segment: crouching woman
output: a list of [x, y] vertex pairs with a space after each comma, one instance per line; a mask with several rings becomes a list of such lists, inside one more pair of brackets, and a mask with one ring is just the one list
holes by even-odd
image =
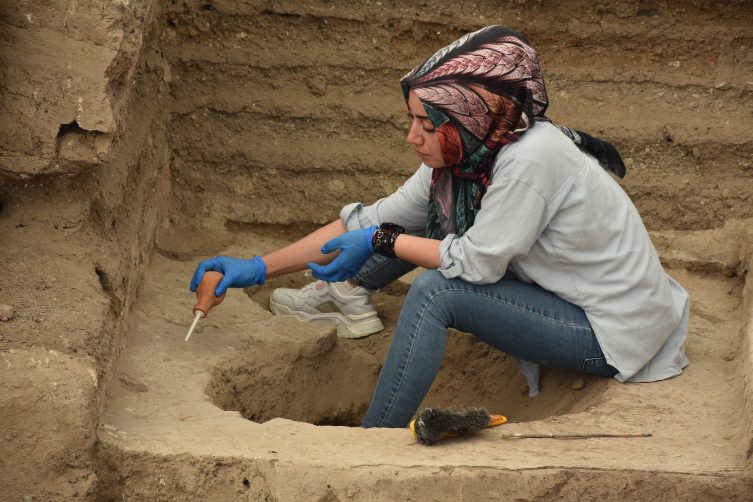
[[363, 427], [406, 427], [434, 381], [445, 353], [448, 327], [470, 333], [499, 350], [512, 355], [528, 379], [532, 396], [538, 390], [539, 365], [600, 375], [622, 381], [650, 382], [678, 375], [688, 362], [684, 353], [690, 302], [685, 290], [664, 272], [636, 208], [609, 172], [622, 177], [626, 169], [613, 145], [574, 130], [553, 125], [544, 115], [549, 103], [536, 54], [523, 36], [502, 26], [491, 26], [465, 36], [430, 57], [400, 80], [412, 124], [407, 139], [422, 162], [417, 172], [395, 193], [367, 207], [357, 203], [344, 207], [338, 220], [287, 247], [250, 261], [219, 257], [200, 263], [190, 286], [193, 292], [207, 269], [225, 274], [216, 292], [219, 296], [228, 287], [247, 287], [273, 277], [309, 268], [320, 281], [299, 290], [275, 290], [271, 300], [272, 312], [314, 322], [333, 322], [341, 336], [360, 337], [382, 329], [369, 295], [419, 265], [427, 270], [415, 279], [405, 300]]

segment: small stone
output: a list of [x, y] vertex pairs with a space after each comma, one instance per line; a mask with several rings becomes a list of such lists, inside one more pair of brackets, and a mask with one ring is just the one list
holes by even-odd
[[583, 379], [579, 379], [575, 381], [572, 386], [572, 389], [577, 391], [583, 389], [585, 386], [585, 382]]
[[4, 321], [6, 322], [12, 319], [14, 312], [12, 307], [8, 305], [0, 305], [0, 321]]

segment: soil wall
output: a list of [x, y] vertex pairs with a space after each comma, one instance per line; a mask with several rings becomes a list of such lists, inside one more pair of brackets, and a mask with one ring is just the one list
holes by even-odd
[[173, 73], [171, 146], [174, 152], [176, 208], [189, 220], [211, 229], [233, 222], [287, 223], [291, 221], [327, 222], [336, 217], [341, 206], [358, 199], [367, 204], [394, 191], [419, 165], [405, 139], [408, 126], [398, 79], [434, 51], [467, 32], [492, 24], [504, 24], [524, 34], [538, 51], [551, 100], [548, 114], [554, 121], [610, 140], [620, 149], [630, 172], [623, 184], [652, 230], [717, 228], [730, 218], [750, 218], [749, 189], [753, 163], [751, 138], [743, 124], [749, 124], [753, 73], [751, 20], [753, 8], [749, 2], [534, 2], [295, 2], [196, 1], [171, 3], [161, 21], [164, 52]]
[[98, 483], [91, 459], [107, 380], [122, 345], [121, 334], [157, 233], [169, 223], [170, 157], [166, 139], [168, 119], [161, 102], [169, 84], [169, 72], [155, 44], [161, 5], [137, 0], [132, 2], [3, 2], [0, 11], [0, 281], [0, 390], [0, 500], [93, 500]]

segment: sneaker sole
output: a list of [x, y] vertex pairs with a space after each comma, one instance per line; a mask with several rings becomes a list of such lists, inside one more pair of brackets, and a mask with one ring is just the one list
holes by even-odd
[[337, 337], [356, 339], [368, 336], [384, 330], [384, 326], [379, 318], [377, 317], [376, 312], [357, 315], [351, 315], [347, 316], [341, 313], [333, 313], [311, 314], [301, 311], [294, 311], [283, 305], [276, 303], [270, 299], [270, 309], [273, 314], [279, 317], [290, 318], [294, 318], [300, 321], [310, 323], [315, 325], [332, 326], [337, 327]]

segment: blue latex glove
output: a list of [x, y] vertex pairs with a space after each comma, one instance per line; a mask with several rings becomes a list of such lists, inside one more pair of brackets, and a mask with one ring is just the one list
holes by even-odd
[[322, 254], [328, 254], [340, 249], [340, 254], [330, 264], [323, 266], [313, 263], [307, 264], [314, 276], [318, 279], [330, 282], [340, 282], [355, 276], [374, 252], [372, 245], [372, 237], [378, 226], [374, 225], [368, 228], [348, 232], [326, 243], [321, 249]]
[[266, 263], [258, 256], [251, 260], [239, 259], [221, 256], [203, 261], [198, 265], [190, 284], [190, 291], [195, 292], [205, 272], [210, 271], [215, 271], [225, 275], [216, 288], [215, 295], [219, 297], [230, 287], [239, 288], [249, 287], [253, 285], [263, 285], [266, 278]]

